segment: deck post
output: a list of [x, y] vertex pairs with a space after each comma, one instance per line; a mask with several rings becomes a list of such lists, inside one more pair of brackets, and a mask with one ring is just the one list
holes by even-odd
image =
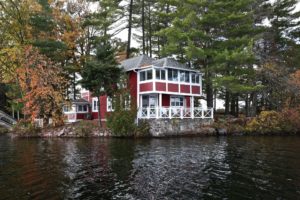
[[191, 96], [190, 100], [191, 102], [190, 101], [191, 113], [191, 118], [194, 119], [194, 96]]
[[204, 109], [202, 107], [201, 112], [201, 118], [204, 119]]
[[147, 107], [147, 117], [149, 120], [150, 116], [150, 107]]
[[180, 118], [183, 119], [183, 107], [180, 107]]

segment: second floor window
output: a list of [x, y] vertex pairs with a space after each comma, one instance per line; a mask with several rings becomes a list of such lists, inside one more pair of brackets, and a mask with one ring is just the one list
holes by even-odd
[[171, 81], [178, 81], [178, 70], [174, 69], [168, 69], [168, 80]]
[[142, 71], [140, 73], [140, 81], [152, 80], [152, 69], [144, 71]]
[[200, 79], [199, 74], [193, 73], [192, 72], [191, 77], [192, 81], [191, 79], [192, 83], [199, 83], [200, 81]]
[[87, 105], [78, 105], [77, 107], [77, 111], [80, 112], [87, 112]]
[[156, 79], [159, 80], [165, 80], [165, 70], [157, 69], [156, 70]]
[[190, 81], [189, 72], [187, 71], [180, 71], [180, 81], [183, 82], [189, 83]]

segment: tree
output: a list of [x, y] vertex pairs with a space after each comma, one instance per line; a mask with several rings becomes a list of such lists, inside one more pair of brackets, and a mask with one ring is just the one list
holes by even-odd
[[113, 49], [108, 41], [104, 40], [97, 48], [95, 57], [88, 61], [84, 67], [81, 73], [82, 77], [81, 83], [83, 87], [91, 91], [93, 95], [98, 97], [98, 117], [100, 128], [102, 125], [101, 121], [100, 108], [100, 96], [105, 95], [112, 96], [117, 86], [117, 83], [120, 75], [121, 69], [117, 65], [115, 58], [115, 54]]
[[42, 118], [44, 125], [48, 125], [49, 119], [52, 119], [54, 126], [63, 124], [63, 119], [62, 106], [65, 100], [65, 93], [67, 86], [67, 81], [64, 76], [62, 69], [46, 57], [40, 54], [37, 49], [36, 49], [31, 46], [27, 46], [24, 50], [24, 55], [20, 59], [21, 66], [17, 70], [18, 77], [19, 83], [23, 93], [24, 94], [20, 100], [24, 105], [24, 114], [30, 117], [32, 124], [35, 119]]

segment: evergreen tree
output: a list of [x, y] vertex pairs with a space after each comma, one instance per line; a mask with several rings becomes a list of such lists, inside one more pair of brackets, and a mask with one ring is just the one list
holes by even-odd
[[112, 95], [116, 89], [118, 80], [120, 76], [121, 70], [117, 65], [115, 58], [115, 54], [113, 49], [108, 41], [104, 40], [97, 48], [95, 57], [88, 61], [84, 67], [81, 74], [82, 78], [81, 83], [83, 87], [91, 91], [93, 95], [98, 97], [98, 113], [99, 125], [102, 126], [101, 120], [100, 109], [100, 96], [105, 95], [112, 96]]

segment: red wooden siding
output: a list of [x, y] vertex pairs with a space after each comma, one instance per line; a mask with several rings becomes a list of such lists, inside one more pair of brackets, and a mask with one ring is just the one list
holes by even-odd
[[135, 104], [136, 104], [137, 100], [137, 83], [138, 85], [137, 78], [137, 73], [133, 71], [132, 71], [130, 72], [129, 73], [129, 86], [131, 98], [131, 102]]
[[162, 106], [164, 106], [169, 107], [170, 105], [170, 95], [166, 94], [162, 94]]
[[159, 91], [166, 91], [166, 83], [156, 82], [156, 90]]
[[180, 85], [180, 92], [183, 93], [190, 93], [190, 85]]
[[185, 97], [186, 103], [186, 107], [188, 107], [189, 109], [190, 105], [190, 97], [188, 96]]
[[171, 92], [179, 92], [178, 89], [179, 91], [178, 84], [175, 84], [169, 83], [168, 86], [168, 91]]
[[144, 83], [140, 84], [140, 92], [152, 91], [153, 89], [153, 83], [151, 82], [149, 83]]
[[195, 94], [200, 94], [200, 86], [192, 86], [192, 93]]
[[[106, 96], [101, 96], [100, 99], [100, 115], [101, 119], [105, 119], [106, 115], [107, 107], [107, 96], [105, 95]], [[92, 112], [92, 119], [98, 119], [98, 112]]]

